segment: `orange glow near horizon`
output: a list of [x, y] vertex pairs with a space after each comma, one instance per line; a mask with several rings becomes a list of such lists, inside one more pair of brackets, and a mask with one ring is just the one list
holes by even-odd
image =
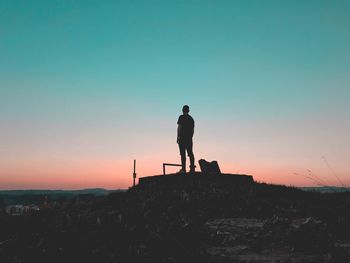
[[[92, 134], [88, 136], [77, 135], [73, 138], [67, 137], [61, 138], [63, 143], [41, 138], [35, 141], [25, 140], [18, 142], [16, 147], [0, 160], [0, 189], [74, 189], [91, 188], [126, 189], [132, 185], [133, 159], [137, 159], [137, 177], [149, 176], [162, 174], [162, 162], [180, 163], [180, 158], [174, 138], [174, 123], [165, 124], [160, 136], [152, 131], [147, 134], [124, 136], [117, 141], [113, 139], [112, 132], [108, 131], [109, 137], [102, 133]], [[194, 151], [196, 159], [217, 160], [223, 173], [245, 174], [252, 175], [255, 181], [262, 182], [298, 186], [316, 186], [315, 182], [307, 178], [309, 169], [315, 175], [323, 179], [327, 185], [341, 186], [335, 177], [316, 152], [322, 152], [322, 147], [311, 145], [312, 139], [318, 144], [319, 139], [306, 133], [294, 133], [292, 137], [266, 136], [267, 131], [261, 131], [257, 135], [248, 133], [259, 129], [258, 124], [247, 126], [243, 123], [237, 123], [233, 134], [229, 136], [236, 139], [228, 141], [220, 136], [212, 135], [213, 131], [211, 126], [201, 127], [196, 132], [194, 139]], [[334, 140], [322, 141], [327, 144], [332, 157], [330, 162], [345, 185], [350, 185], [350, 179], [348, 175], [348, 166], [344, 161], [347, 155], [347, 147], [333, 149]], [[178, 167], [167, 167], [167, 173], [177, 172]], [[310, 146], [306, 149], [298, 140], [309, 141]], [[230, 133], [231, 127], [224, 127], [226, 138]], [[277, 134], [284, 134], [281, 130]], [[157, 140], [157, 144], [152, 143]]]
[[[3, 170], [0, 176], [2, 179], [1, 190], [20, 189], [75, 189], [94, 188], [117, 189], [126, 189], [132, 185], [132, 168], [133, 160], [124, 160], [118, 161], [104, 160], [88, 161], [64, 166], [66, 167], [46, 166], [45, 168], [32, 165], [23, 165], [21, 169], [17, 169], [16, 173], [7, 172]], [[285, 173], [286, 169], [280, 168], [272, 169], [261, 166], [253, 168], [242, 165], [234, 165], [227, 163], [221, 163], [219, 162], [222, 173], [232, 173], [253, 175], [255, 181], [260, 182], [298, 186], [315, 186], [314, 182], [302, 176], [303, 172], [297, 173]], [[162, 163], [164, 159], [158, 156], [157, 158], [147, 157], [137, 161], [137, 177], [149, 176], [162, 174]], [[318, 177], [327, 178], [329, 185], [340, 185], [329, 173], [325, 175], [318, 174]], [[166, 172], [171, 173], [177, 172], [177, 167], [168, 167]], [[305, 171], [303, 175], [308, 175]], [[344, 182], [346, 185], [350, 182]], [[151, 159], [155, 159], [152, 163]]]

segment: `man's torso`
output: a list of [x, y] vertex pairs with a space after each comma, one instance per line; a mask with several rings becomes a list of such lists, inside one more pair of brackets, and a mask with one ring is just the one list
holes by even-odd
[[194, 122], [193, 118], [189, 115], [187, 114], [183, 114], [185, 115], [180, 115], [177, 123], [181, 125], [181, 128], [180, 139], [190, 139], [193, 137], [194, 129]]

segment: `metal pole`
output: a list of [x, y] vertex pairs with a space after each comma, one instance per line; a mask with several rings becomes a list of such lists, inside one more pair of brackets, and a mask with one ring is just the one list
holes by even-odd
[[135, 187], [136, 172], [136, 160], [134, 159], [133, 174], [133, 186]]

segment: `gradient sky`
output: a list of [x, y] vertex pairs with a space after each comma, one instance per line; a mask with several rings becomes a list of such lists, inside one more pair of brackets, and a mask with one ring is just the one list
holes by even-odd
[[311, 173], [334, 185], [340, 185], [322, 158], [323, 155], [343, 184], [350, 185], [350, 1], [297, 0], [287, 1], [206, 1], [202, 0], [74, 1], [53, 0], [32, 1], [0, 0], [0, 189], [57, 188], [73, 189], [90, 187], [123, 188], [131, 186], [133, 158], [138, 160], [138, 177], [162, 173], [162, 162], [180, 162], [176, 140], [176, 121], [183, 105], [187, 103], [196, 122], [194, 149], [197, 159], [218, 160], [223, 172], [252, 174], [257, 181], [298, 185], [315, 185], [312, 181], [302, 176]]

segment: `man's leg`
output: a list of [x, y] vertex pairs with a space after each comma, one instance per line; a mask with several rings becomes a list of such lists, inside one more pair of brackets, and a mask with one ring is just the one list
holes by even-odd
[[186, 148], [187, 148], [187, 152], [190, 160], [190, 172], [194, 172], [195, 170], [195, 160], [193, 152], [193, 146], [192, 139], [188, 144]]
[[179, 147], [181, 158], [182, 171], [185, 172], [186, 172], [186, 154], [185, 149], [186, 149], [184, 144], [185, 143], [181, 142], [179, 143]]

